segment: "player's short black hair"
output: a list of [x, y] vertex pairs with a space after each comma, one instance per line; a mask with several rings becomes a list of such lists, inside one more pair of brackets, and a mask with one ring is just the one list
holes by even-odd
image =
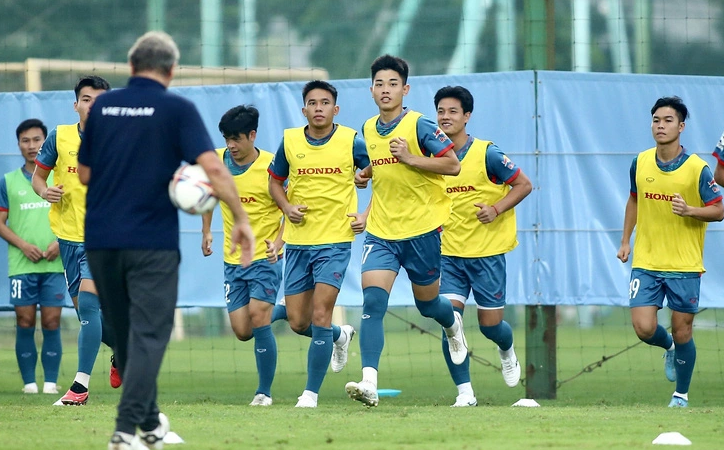
[[76, 100], [78, 100], [81, 89], [85, 87], [90, 87], [96, 90], [102, 90], [106, 91], [110, 90], [110, 85], [107, 80], [101, 77], [94, 75], [87, 75], [85, 76], [81, 76], [76, 84], [74, 89]]
[[221, 118], [218, 126], [219, 130], [225, 138], [235, 138], [244, 135], [248, 137], [251, 131], [256, 131], [258, 127], [259, 115], [257, 108], [252, 105], [239, 105], [227, 111]]
[[409, 67], [407, 62], [402, 58], [386, 54], [375, 59], [371, 65], [371, 76], [373, 83], [376, 74], [382, 70], [392, 70], [398, 73], [402, 79], [403, 84], [407, 84], [407, 80], [409, 75]]
[[306, 97], [309, 92], [314, 89], [320, 89], [328, 91], [332, 96], [335, 104], [336, 104], [338, 93], [337, 89], [334, 86], [327, 82], [322, 80], [314, 80], [305, 84], [302, 91], [302, 98], [304, 103], [306, 104]]
[[440, 101], [445, 98], [454, 98], [459, 100], [461, 104], [464, 113], [470, 113], [473, 111], [474, 101], [472, 94], [465, 87], [459, 86], [445, 86], [437, 91], [434, 98], [434, 104], [436, 109]]
[[657, 109], [664, 107], [670, 107], [676, 111], [680, 122], [685, 122], [689, 115], [688, 109], [681, 98], [677, 96], [672, 96], [670, 97], [662, 97], [658, 99], [654, 105], [651, 110], [651, 115], [653, 116]]
[[27, 119], [20, 123], [16, 129], [16, 137], [19, 141], [20, 134], [32, 128], [40, 128], [43, 134], [44, 138], [47, 138], [47, 128], [41, 120], [34, 118], [30, 118], [32, 119]]

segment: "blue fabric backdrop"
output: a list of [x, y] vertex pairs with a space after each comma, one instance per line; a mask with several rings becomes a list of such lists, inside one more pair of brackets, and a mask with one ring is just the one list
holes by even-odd
[[[621, 264], [615, 257], [619, 244], [625, 204], [628, 194], [628, 167], [635, 154], [652, 146], [649, 111], [658, 96], [680, 95], [692, 112], [682, 139], [685, 146], [714, 165], [710, 154], [721, 133], [724, 105], [712, 100], [724, 93], [724, 78], [522, 71], [518, 72], [410, 78], [411, 90], [404, 104], [435, 119], [433, 94], [444, 85], [464, 85], [475, 95], [475, 109], [467, 129], [472, 135], [496, 142], [533, 181], [535, 191], [517, 208], [520, 246], [508, 255], [508, 303], [513, 304], [578, 304], [627, 305], [630, 264]], [[285, 128], [303, 125], [301, 90], [303, 83], [270, 83], [174, 89], [197, 105], [217, 147], [225, 145], [217, 127], [219, 118], [227, 109], [242, 103], [257, 105], [261, 114], [257, 142], [258, 147], [275, 152]], [[214, 215], [215, 254], [203, 259], [200, 250], [200, 217], [181, 214], [182, 254], [179, 306], [224, 306], [220, 214]], [[76, 121], [72, 91], [0, 94], [0, 144], [0, 172], [5, 173], [21, 165], [14, 132], [18, 122], [31, 117], [41, 118], [49, 127]], [[724, 283], [721, 260], [724, 255], [724, 228], [718, 223], [710, 225], [705, 252], [705, 266], [711, 271], [702, 278], [702, 307], [724, 307]], [[377, 112], [366, 79], [332, 81], [339, 91], [339, 122], [359, 130], [365, 120]], [[362, 239], [358, 237], [338, 305], [361, 306], [360, 261]], [[413, 305], [407, 277], [402, 270], [389, 301], [393, 305]], [[0, 276], [0, 307], [8, 305], [8, 285], [6, 276]], [[7, 246], [0, 243], [0, 273], [6, 273]], [[369, 190], [360, 191], [360, 207], [367, 205]]]

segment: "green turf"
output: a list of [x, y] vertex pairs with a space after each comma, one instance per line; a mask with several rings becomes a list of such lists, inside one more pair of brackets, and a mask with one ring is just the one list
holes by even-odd
[[[675, 386], [664, 379], [660, 350], [640, 345], [573, 379], [584, 367], [638, 342], [623, 315], [616, 312], [589, 330], [564, 325], [558, 329], [558, 379], [562, 381], [555, 400], [538, 399], [542, 408], [513, 408], [509, 405], [525, 396], [525, 387], [507, 388], [495, 367], [499, 364], [494, 347], [475, 328], [473, 314], [466, 314], [467, 334], [477, 360], [470, 365], [479, 408], [450, 409], [456, 393], [443, 362], [435, 326], [413, 314], [408, 315], [434, 335], [407, 330], [405, 322], [387, 317], [387, 343], [380, 368], [380, 388], [402, 389], [400, 397], [382, 399], [378, 408], [367, 409], [345, 397], [344, 383], [361, 378], [357, 341], [353, 343], [348, 367], [338, 374], [328, 372], [316, 410], [298, 410], [293, 407], [305, 384], [306, 350], [309, 341], [289, 333], [275, 323], [280, 348], [278, 371], [273, 388], [274, 405], [270, 408], [248, 407], [257, 383], [251, 343], [236, 342], [232, 336], [206, 337], [189, 325], [188, 338], [171, 344], [159, 381], [159, 404], [171, 419], [172, 427], [188, 444], [166, 448], [191, 449], [447, 449], [524, 449], [528, 448], [617, 449], [657, 448], [650, 443], [660, 433], [677, 430], [693, 441], [693, 448], [721, 448], [724, 434], [724, 385], [720, 330], [717, 326], [695, 331], [699, 356], [690, 394], [692, 408], [678, 411], [665, 407]], [[111, 432], [119, 392], [107, 386], [108, 349], [101, 350], [92, 380], [90, 401], [85, 407], [50, 407], [59, 396], [20, 394], [21, 385], [9, 332], [0, 333], [0, 449], [104, 449]], [[67, 389], [75, 371], [76, 355], [71, 324], [64, 333], [65, 353], [59, 382]], [[516, 327], [516, 342], [524, 342], [521, 326]], [[517, 346], [518, 355], [525, 361], [524, 348]]]

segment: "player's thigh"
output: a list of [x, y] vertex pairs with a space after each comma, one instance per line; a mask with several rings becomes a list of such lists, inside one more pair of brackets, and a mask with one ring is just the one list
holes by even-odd
[[249, 311], [249, 304], [247, 303], [246, 305], [228, 312], [229, 319], [231, 327], [234, 333], [239, 340], [246, 341], [252, 337], [252, 328]]
[[68, 292], [73, 299], [77, 298], [80, 287], [81, 279], [81, 258], [85, 259], [85, 253], [82, 245], [59, 239], [59, 250], [65, 273], [66, 282], [68, 287]]
[[689, 313], [677, 311], [673, 311], [671, 318], [672, 333], [674, 340], [677, 344], [682, 344], [691, 340], [693, 333], [693, 323], [695, 315], [693, 313]]
[[396, 275], [399, 271], [400, 265], [399, 254], [401, 250], [401, 241], [390, 241], [379, 238], [373, 235], [367, 234], [364, 239], [361, 263], [361, 271], [364, 277], [365, 272], [378, 271], [393, 271]]
[[701, 278], [697, 276], [689, 278], [668, 278], [664, 280], [667, 302], [668, 307], [673, 311], [695, 315], [698, 311], [699, 302]]
[[631, 273], [629, 292], [629, 305], [631, 308], [647, 306], [654, 306], [661, 310], [663, 303], [666, 291], [665, 290], [664, 278], [652, 274], [638, 269], [633, 269]]
[[314, 251], [305, 249], [290, 248], [286, 250], [284, 270], [284, 290], [287, 297], [296, 295], [314, 289], [314, 276], [311, 263]]
[[[441, 262], [441, 246], [440, 233], [437, 231], [433, 231], [405, 241], [400, 242], [402, 249], [399, 256], [401, 266], [404, 267], [412, 284], [425, 289], [427, 296], [432, 295], [434, 291], [439, 291], [439, 285]], [[434, 285], [434, 289], [430, 289], [431, 285]]]
[[472, 284], [472, 289], [475, 301], [479, 309], [484, 310], [495, 310], [502, 309], [506, 304], [506, 287], [507, 279], [505, 254], [497, 255], [479, 258], [470, 258], [465, 261], [465, 267], [466, 273]]
[[22, 275], [16, 275], [9, 277], [9, 294], [10, 304], [14, 306], [36, 306], [40, 302], [41, 284], [40, 274], [24, 274]]
[[441, 259], [441, 277], [439, 293], [452, 301], [454, 300], [464, 305], [468, 297], [471, 290], [471, 282], [465, 270], [465, 262], [466, 258], [462, 258], [443, 255]]
[[[243, 266], [224, 263], [224, 298], [227, 310], [231, 318], [231, 313], [246, 307], [249, 303], [250, 299], [250, 285], [242, 276], [244, 270]], [[244, 315], [248, 320], [248, 313]]]
[[[351, 247], [331, 247], [312, 251], [312, 256], [311, 263], [315, 286], [315, 292], [321, 283], [329, 286], [333, 288], [338, 292], [341, 288], [351, 256]], [[323, 294], [323, 298], [328, 298], [334, 290], [324, 289]], [[336, 294], [333, 295], [332, 301], [336, 300]], [[315, 293], [315, 302], [318, 296]]]
[[46, 306], [41, 306], [40, 311], [41, 321], [41, 325], [44, 330], [55, 330], [60, 327], [60, 323], [62, 312], [62, 307]]
[[287, 319], [292, 330], [298, 333], [304, 332], [312, 322], [313, 310], [313, 299], [314, 289], [309, 289], [309, 290], [299, 293], [291, 295], [285, 295], [285, 299], [287, 315]]

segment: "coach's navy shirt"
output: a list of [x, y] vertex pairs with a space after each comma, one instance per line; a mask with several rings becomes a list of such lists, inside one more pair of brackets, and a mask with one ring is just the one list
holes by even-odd
[[131, 77], [126, 88], [107, 92], [97, 98], [89, 115], [78, 157], [78, 162], [91, 168], [86, 204], [85, 249], [179, 249], [178, 211], [169, 200], [168, 185], [174, 172], [183, 160], [194, 164], [200, 154], [214, 149], [208, 133], [195, 106], [189, 100], [167, 91], [163, 85], [149, 78]]

